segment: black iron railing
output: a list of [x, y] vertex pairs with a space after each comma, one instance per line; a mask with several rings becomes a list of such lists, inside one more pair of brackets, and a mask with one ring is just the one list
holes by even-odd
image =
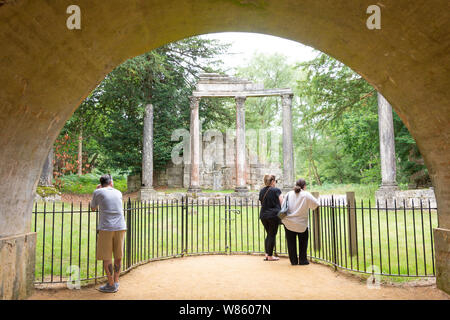
[[[370, 274], [404, 277], [427, 277], [435, 275], [433, 230], [437, 225], [436, 208], [431, 208], [429, 202], [409, 207], [403, 202], [400, 209], [395, 202], [393, 206], [359, 202], [347, 203], [330, 199], [322, 201], [319, 209], [310, 212], [308, 255], [310, 259], [330, 264], [337, 268]], [[264, 254], [265, 231], [259, 220], [260, 202], [242, 198], [229, 198], [201, 200], [185, 197], [180, 200], [158, 200], [147, 202], [128, 201], [123, 204], [128, 229], [124, 245], [123, 272], [141, 264], [155, 260], [198, 254]], [[98, 223], [98, 214], [87, 205], [56, 203], [36, 203], [33, 215], [32, 231], [37, 232], [36, 263], [36, 283], [58, 283], [67, 281], [71, 272], [76, 268], [82, 281], [95, 280], [105, 276], [101, 261], [96, 261], [96, 231]], [[276, 243], [277, 255], [287, 255], [284, 227], [280, 225]]]

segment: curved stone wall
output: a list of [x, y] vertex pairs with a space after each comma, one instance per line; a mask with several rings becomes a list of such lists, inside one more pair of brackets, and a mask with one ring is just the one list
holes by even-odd
[[[449, 173], [450, 95], [448, 22], [450, 17], [447, 0], [385, 1], [381, 5], [381, 30], [366, 29], [367, 8], [374, 1], [260, 0], [187, 0], [130, 0], [125, 3], [119, 0], [77, 0], [81, 10], [81, 30], [68, 30], [66, 26], [66, 9], [73, 1], [4, 1], [0, 6], [0, 207], [0, 238], [13, 235], [24, 234], [29, 231], [33, 195], [40, 172], [51, 145], [65, 122], [81, 102], [110, 71], [121, 62], [167, 43], [194, 35], [224, 31], [244, 31], [270, 34], [301, 42], [330, 54], [358, 72], [383, 94], [403, 120], [417, 142], [433, 181], [439, 212], [439, 224], [444, 231], [450, 229], [450, 177]], [[447, 272], [446, 288], [450, 290]]]

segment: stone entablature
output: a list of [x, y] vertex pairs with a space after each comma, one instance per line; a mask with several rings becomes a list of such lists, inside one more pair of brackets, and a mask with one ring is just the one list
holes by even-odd
[[235, 92], [234, 97], [236, 94], [236, 92], [262, 90], [264, 89], [264, 85], [260, 83], [253, 83], [245, 79], [241, 79], [233, 77], [218, 74], [214, 73], [202, 73], [200, 77], [193, 95], [196, 96], [206, 96], [213, 93], [218, 91], [227, 92]]
[[234, 91], [218, 90], [211, 92], [204, 92], [194, 91], [193, 94], [194, 97], [215, 97], [220, 98], [233, 97], [241, 95], [247, 97], [258, 97], [277, 96], [293, 94], [291, 89], [263, 89], [265, 90], [242, 91], [238, 93]]

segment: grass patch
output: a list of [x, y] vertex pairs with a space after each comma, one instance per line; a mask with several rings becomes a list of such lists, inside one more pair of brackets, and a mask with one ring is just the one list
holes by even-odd
[[[189, 188], [156, 188], [157, 191], [167, 193], [165, 194], [176, 193], [186, 193], [188, 189]], [[236, 192], [232, 189], [217, 190], [209, 189], [202, 189], [201, 193], [217, 193], [230, 194]], [[254, 192], [256, 191], [252, 191], [250, 192]]]
[[[96, 188], [99, 183], [99, 181], [101, 174], [91, 173], [80, 176], [74, 174], [62, 176], [61, 178], [62, 182], [62, 186], [60, 192], [64, 193], [75, 194], [91, 194]], [[122, 192], [127, 192], [127, 177], [123, 175], [113, 175], [114, 187]]]
[[55, 187], [49, 186], [37, 186], [36, 191], [36, 192], [40, 197], [44, 198], [46, 197], [60, 194], [60, 193]]
[[[375, 202], [375, 193], [379, 188], [379, 184], [325, 184], [321, 186], [315, 185], [307, 186], [307, 190], [311, 192], [318, 192], [323, 195], [336, 194], [344, 194], [351, 191], [355, 192], [355, 198], [358, 200], [371, 201], [373, 205]], [[398, 186], [402, 190], [406, 190], [408, 185], [402, 184]]]

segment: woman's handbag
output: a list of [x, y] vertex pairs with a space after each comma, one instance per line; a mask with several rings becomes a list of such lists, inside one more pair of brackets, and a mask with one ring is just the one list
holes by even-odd
[[288, 196], [287, 194], [286, 199], [283, 204], [280, 211], [279, 211], [277, 215], [281, 221], [282, 220], [287, 216], [287, 215], [289, 207], [288, 204]]

